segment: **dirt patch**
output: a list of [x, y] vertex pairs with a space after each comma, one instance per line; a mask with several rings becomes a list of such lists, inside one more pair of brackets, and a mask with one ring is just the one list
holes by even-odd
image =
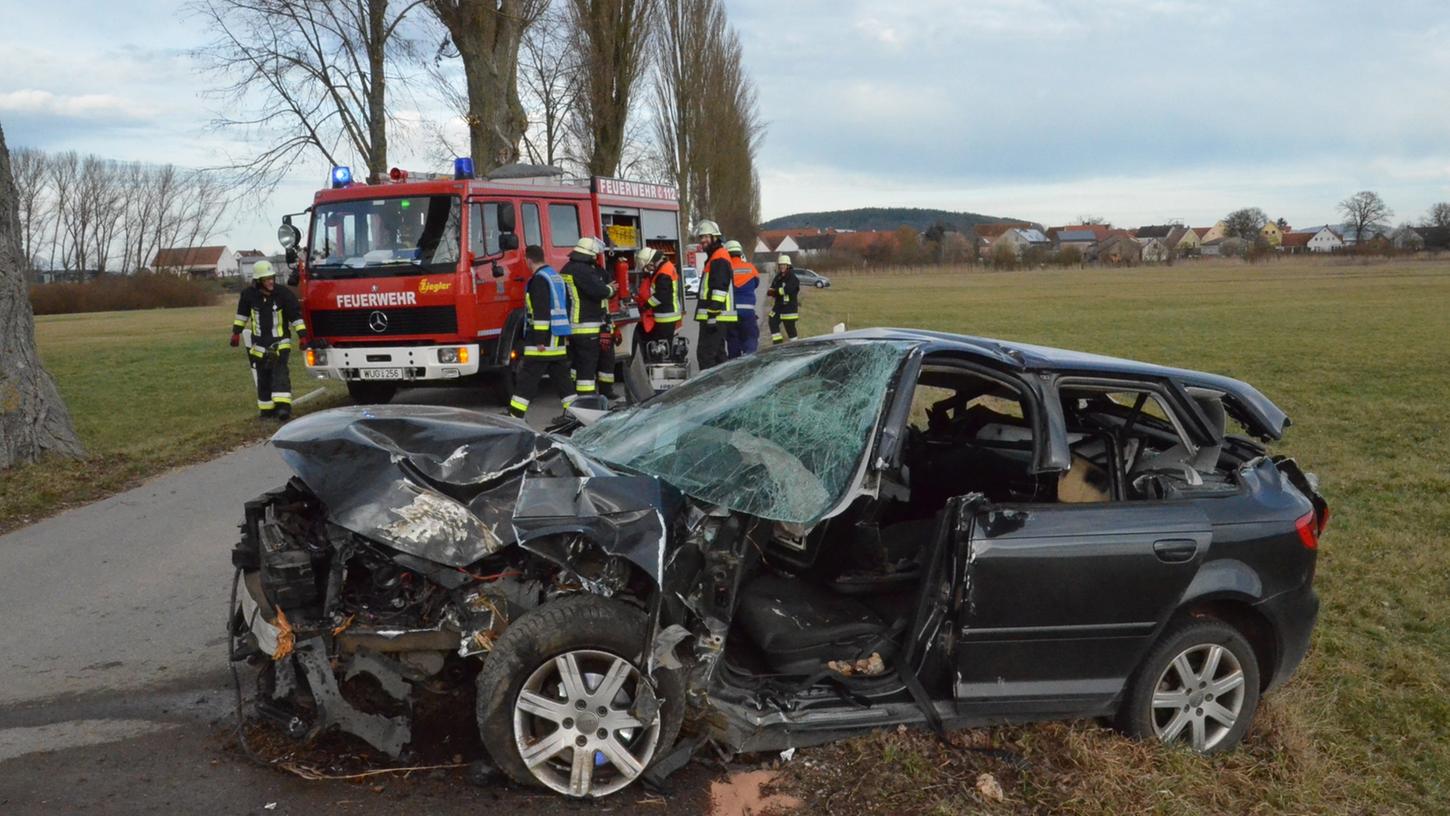
[[762, 816], [766, 814], [782, 814], [794, 812], [802, 806], [801, 800], [790, 794], [778, 791], [781, 772], [765, 769], [743, 771], [735, 771], [711, 783], [710, 790], [711, 816]]

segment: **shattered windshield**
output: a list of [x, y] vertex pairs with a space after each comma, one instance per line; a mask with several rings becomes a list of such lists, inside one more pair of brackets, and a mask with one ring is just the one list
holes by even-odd
[[843, 341], [793, 344], [747, 357], [708, 372], [635, 409], [611, 415], [572, 436], [574, 446], [607, 463], [656, 476], [697, 499], [772, 520], [809, 524], [818, 521], [844, 496], [856, 472], [896, 370], [911, 347], [911, 343]]
[[459, 198], [448, 195], [376, 198], [337, 202], [317, 206], [314, 213], [312, 248], [316, 259], [309, 267], [316, 278], [371, 277], [451, 272], [460, 258], [461, 246]]

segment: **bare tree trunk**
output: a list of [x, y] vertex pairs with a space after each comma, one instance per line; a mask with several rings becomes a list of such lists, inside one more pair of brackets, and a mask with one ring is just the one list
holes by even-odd
[[582, 90], [577, 99], [576, 114], [579, 119], [579, 140], [587, 153], [588, 170], [594, 175], [608, 176], [617, 175], [628, 139], [627, 127], [637, 81], [645, 69], [655, 19], [654, 0], [570, 0], [566, 7], [570, 30], [569, 40], [577, 60], [575, 72]]
[[23, 275], [24, 265], [21, 255], [17, 195], [3, 132], [0, 128], [0, 470], [17, 463], [34, 461], [47, 452], [80, 457], [83, 451], [66, 407], [52, 379], [41, 366], [35, 347], [33, 315]]
[[470, 150], [477, 169], [481, 172], [519, 160], [519, 142], [529, 124], [518, 92], [518, 57], [521, 37], [547, 4], [547, 0], [430, 0], [430, 7], [447, 30], [462, 61], [468, 98], [467, 124], [470, 136]]

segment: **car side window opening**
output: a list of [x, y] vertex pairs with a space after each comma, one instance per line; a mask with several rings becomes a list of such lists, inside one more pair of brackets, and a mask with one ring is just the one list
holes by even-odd
[[1139, 500], [1173, 498], [1192, 492], [1233, 492], [1232, 465], [1221, 467], [1225, 413], [1220, 399], [1211, 393], [1194, 399], [1218, 436], [1219, 444], [1197, 445], [1191, 442], [1179, 417], [1158, 390], [1147, 388], [1137, 389], [1108, 384], [1070, 383], [1059, 388], [1073, 466], [1059, 484], [1060, 501]]
[[549, 215], [551, 242], [553, 247], [573, 247], [581, 238], [578, 210], [575, 204], [549, 204]]

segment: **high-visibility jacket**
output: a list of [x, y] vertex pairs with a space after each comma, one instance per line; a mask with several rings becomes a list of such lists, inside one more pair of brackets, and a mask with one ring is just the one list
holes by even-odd
[[771, 312], [783, 320], [794, 320], [799, 318], [799, 293], [800, 283], [798, 278], [791, 269], [787, 268], [778, 272], [771, 281], [769, 291], [774, 301]]
[[711, 253], [701, 272], [701, 282], [696, 311], [695, 320], [705, 322], [713, 318], [718, 322], [738, 322], [734, 301], [733, 270], [728, 252], [721, 245]]
[[757, 268], [751, 263], [742, 258], [732, 256], [731, 260], [733, 271], [733, 282], [736, 311], [747, 311], [754, 312], [756, 304], [756, 295], [760, 276]]
[[562, 357], [568, 352], [563, 340], [571, 333], [570, 311], [567, 287], [561, 275], [550, 266], [546, 265], [539, 268], [529, 279], [526, 290], [525, 343], [524, 355], [532, 357]]
[[654, 323], [670, 323], [679, 322], [683, 316], [683, 305], [679, 275], [673, 264], [668, 259], [660, 262], [648, 283], [649, 296], [642, 304], [651, 315]]
[[608, 315], [609, 288], [604, 279], [604, 271], [593, 262], [593, 257], [571, 252], [569, 261], [560, 272], [569, 290], [571, 314], [572, 333], [576, 335], [599, 333]]
[[250, 336], [248, 341], [249, 355], [260, 358], [270, 346], [279, 351], [293, 349], [292, 335], [302, 335], [306, 330], [298, 300], [291, 290], [283, 286], [275, 286], [270, 295], [254, 285], [242, 290], [233, 324], [233, 332], [249, 331]]

